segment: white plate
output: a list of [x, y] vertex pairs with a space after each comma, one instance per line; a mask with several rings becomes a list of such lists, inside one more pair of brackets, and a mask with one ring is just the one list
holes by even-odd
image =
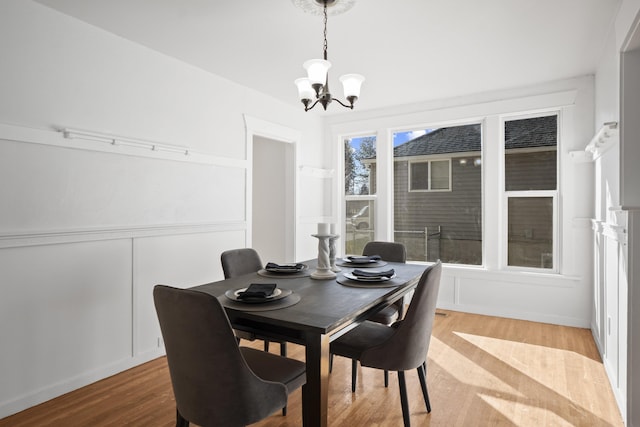
[[351, 280], [363, 282], [382, 282], [387, 281], [396, 277], [396, 275], [395, 274], [389, 278], [387, 277], [368, 277], [356, 276], [350, 273], [344, 273], [343, 276]]
[[[302, 264], [302, 266], [300, 269], [282, 268], [265, 268], [264, 270], [268, 272], [274, 273], [285, 274], [293, 274], [302, 272], [308, 268], [307, 264]], [[290, 264], [295, 266], [297, 264]]]
[[356, 264], [366, 264], [375, 263], [379, 261], [380, 260], [373, 260], [365, 258], [362, 258], [350, 259], [346, 257], [342, 259], [347, 263]]

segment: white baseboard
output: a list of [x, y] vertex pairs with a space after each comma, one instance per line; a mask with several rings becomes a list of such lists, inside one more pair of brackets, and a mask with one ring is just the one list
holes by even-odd
[[442, 309], [482, 315], [483, 315], [538, 322], [580, 328], [590, 328], [589, 321], [585, 319], [576, 318], [565, 316], [550, 315], [542, 313], [516, 311], [505, 309], [498, 309], [494, 307], [490, 307], [470, 305], [443, 303], [439, 303], [438, 308]]
[[72, 391], [139, 365], [165, 355], [164, 348], [159, 348], [156, 350], [146, 352], [135, 357], [124, 359], [116, 362], [81, 374], [66, 380], [14, 398], [4, 402], [0, 402], [0, 419], [4, 418]]

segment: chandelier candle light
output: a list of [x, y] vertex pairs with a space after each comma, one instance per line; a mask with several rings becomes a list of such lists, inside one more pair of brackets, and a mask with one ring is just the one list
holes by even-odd
[[312, 59], [305, 62], [303, 66], [307, 71], [308, 77], [298, 79], [294, 82], [298, 88], [299, 98], [305, 107], [305, 111], [312, 110], [319, 102], [325, 109], [334, 100], [344, 107], [352, 109], [360, 94], [361, 86], [365, 79], [361, 74], [346, 74], [338, 78], [343, 85], [344, 96], [349, 104], [344, 103], [330, 94], [328, 79], [328, 71], [331, 65], [327, 58], [327, 8], [340, 4], [341, 7], [336, 8], [337, 13], [341, 13], [349, 9], [353, 4], [355, 0], [293, 0], [293, 2], [304, 10], [313, 13], [321, 6], [324, 18], [324, 34], [323, 59]]

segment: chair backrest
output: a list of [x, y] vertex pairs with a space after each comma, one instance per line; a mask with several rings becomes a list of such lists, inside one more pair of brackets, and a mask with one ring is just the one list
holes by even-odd
[[404, 244], [396, 242], [372, 241], [367, 243], [363, 249], [363, 256], [379, 255], [384, 261], [406, 263], [406, 249]]
[[263, 268], [262, 262], [257, 251], [251, 248], [242, 248], [225, 251], [221, 255], [221, 261], [225, 279], [256, 272]]
[[411, 303], [404, 319], [395, 325], [395, 333], [383, 343], [365, 350], [360, 359], [361, 365], [392, 371], [404, 371], [416, 368], [425, 361], [430, 342], [435, 314], [441, 274], [442, 262], [438, 261], [423, 272], [416, 287]]
[[263, 381], [251, 371], [241, 353], [224, 308], [214, 296], [201, 292], [158, 285], [153, 290], [155, 306], [164, 340], [170, 374], [178, 411], [185, 419], [202, 426], [243, 426], [265, 418], [276, 410], [285, 406], [287, 401], [287, 392], [285, 384]]

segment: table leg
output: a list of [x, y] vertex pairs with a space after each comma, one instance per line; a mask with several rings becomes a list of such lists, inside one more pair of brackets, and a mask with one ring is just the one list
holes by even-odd
[[328, 386], [329, 364], [329, 336], [321, 334], [308, 334], [306, 341], [306, 383], [303, 387], [303, 427], [328, 427]]

